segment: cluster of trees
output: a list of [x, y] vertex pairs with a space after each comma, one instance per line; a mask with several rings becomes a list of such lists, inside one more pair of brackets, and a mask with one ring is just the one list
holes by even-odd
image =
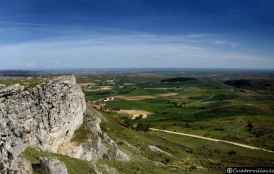
[[150, 127], [150, 124], [142, 121], [142, 118], [139, 117], [133, 120], [127, 117], [123, 117], [121, 120], [121, 124], [126, 127], [131, 128], [138, 131], [148, 131]]

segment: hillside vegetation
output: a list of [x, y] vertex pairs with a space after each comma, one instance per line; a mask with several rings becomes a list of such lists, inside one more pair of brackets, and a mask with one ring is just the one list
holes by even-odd
[[[107, 161], [102, 161], [102, 163], [106, 162], [125, 173], [219, 173], [223, 173], [226, 167], [233, 166], [269, 166], [274, 165], [274, 154], [266, 152], [242, 148], [222, 143], [214, 142], [181, 136], [149, 131], [149, 128], [155, 128], [198, 135], [226, 140], [259, 147], [274, 150], [274, 102], [273, 98], [274, 92], [273, 88], [260, 88], [257, 86], [248, 87], [235, 85], [221, 79], [176, 77], [165, 76], [138, 76], [138, 78], [129, 76], [107, 76], [99, 77], [91, 76], [77, 79], [80, 81], [91, 82], [92, 86], [84, 89], [86, 93], [86, 97], [91, 103], [90, 107], [98, 106], [102, 106], [99, 110], [104, 114], [105, 120], [101, 125], [106, 132], [115, 140], [116, 140], [121, 148], [125, 150], [133, 156], [133, 161], [124, 163]], [[144, 119], [142, 117], [134, 119], [128, 115], [119, 113], [118, 110], [140, 110], [153, 113]], [[110, 85], [112, 89], [106, 90], [93, 90], [104, 85]], [[103, 99], [114, 96], [113, 100], [104, 102]], [[254, 84], [257, 82], [250, 82]]]

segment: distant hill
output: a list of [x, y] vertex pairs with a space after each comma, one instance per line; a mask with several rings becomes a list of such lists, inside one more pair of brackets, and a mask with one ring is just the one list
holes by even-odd
[[22, 70], [1, 70], [0, 72], [0, 76], [32, 76], [40, 74], [38, 71], [34, 71]]
[[177, 77], [175, 78], [169, 78], [161, 80], [161, 82], [166, 83], [173, 83], [180, 82], [193, 81], [198, 80], [196, 78], [188, 77]]
[[273, 89], [274, 87], [274, 82], [273, 80], [261, 79], [240, 79], [238, 80], [229, 80], [224, 82], [224, 84], [238, 88], [246, 89], [259, 90], [264, 90]]

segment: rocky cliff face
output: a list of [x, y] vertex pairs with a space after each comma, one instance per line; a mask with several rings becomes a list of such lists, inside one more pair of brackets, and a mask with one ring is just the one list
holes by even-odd
[[89, 161], [100, 160], [98, 159], [111, 160], [117, 160], [128, 161], [129, 159], [128, 155], [124, 153], [119, 149], [117, 144], [104, 132], [102, 131], [100, 126], [101, 120], [103, 117], [101, 113], [91, 108], [90, 107], [87, 111], [82, 127], [87, 131], [87, 135], [84, 142], [70, 141], [72, 142], [66, 143], [64, 144], [59, 147], [58, 152], [60, 154], [66, 155], [71, 157]]
[[70, 141], [76, 129], [79, 128], [83, 121], [83, 116], [86, 110], [86, 105], [84, 95], [80, 87], [76, 83], [75, 77], [71, 76], [64, 76], [51, 80], [44, 84], [39, 85], [31, 89], [25, 90], [23, 86], [17, 85], [11, 86], [0, 90], [0, 173], [3, 174], [27, 173], [25, 163], [21, 155], [22, 151], [28, 146], [35, 146], [47, 151], [56, 152], [60, 145]]

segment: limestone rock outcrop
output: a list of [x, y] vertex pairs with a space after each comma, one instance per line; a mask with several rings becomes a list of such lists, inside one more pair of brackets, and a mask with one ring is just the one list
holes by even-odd
[[104, 132], [102, 130], [100, 126], [101, 120], [101, 118], [103, 118], [102, 114], [94, 109], [90, 108], [87, 111], [87, 115], [85, 116], [83, 125], [88, 131], [87, 137], [85, 141], [85, 142], [80, 143], [74, 142], [67, 143], [59, 147], [58, 152], [58, 153], [72, 157], [77, 158], [84, 160], [91, 161], [102, 159], [107, 160], [116, 160], [127, 161], [129, 160], [129, 156], [125, 153], [121, 151], [116, 143]]
[[24, 160], [21, 156], [21, 154], [27, 146], [33, 146], [52, 152], [57, 152], [57, 150], [60, 145], [70, 141], [73, 135], [75, 130], [79, 128], [83, 122], [83, 116], [86, 110], [86, 104], [84, 95], [79, 85], [76, 84], [76, 80], [74, 76], [63, 76], [50, 80], [46, 83], [41, 84], [31, 89], [24, 89], [24, 86], [16, 85], [4, 88], [0, 90], [0, 174], [23, 174], [27, 173], [24, 164]]

